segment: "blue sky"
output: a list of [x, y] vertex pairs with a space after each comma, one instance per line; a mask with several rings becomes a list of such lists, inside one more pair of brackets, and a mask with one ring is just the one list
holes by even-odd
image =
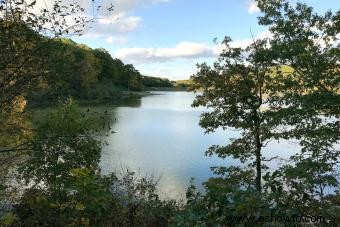
[[[113, 57], [119, 58], [125, 63], [131, 63], [144, 75], [167, 77], [172, 80], [186, 79], [196, 72], [196, 63], [213, 62], [220, 50], [213, 42], [214, 37], [221, 41], [225, 35], [232, 37], [235, 46], [245, 46], [251, 41], [251, 31], [257, 37], [266, 37], [270, 36], [266, 27], [262, 27], [257, 24], [257, 18], [260, 14], [255, 3], [251, 0], [114, 0], [115, 9], [114, 13], [102, 17], [93, 24], [91, 28], [81, 37], [74, 37], [75, 41], [84, 43], [93, 48], [101, 47], [107, 49]], [[302, 0], [307, 4], [313, 6], [317, 12], [324, 12], [329, 9], [335, 11], [340, 8], [340, 0]]]

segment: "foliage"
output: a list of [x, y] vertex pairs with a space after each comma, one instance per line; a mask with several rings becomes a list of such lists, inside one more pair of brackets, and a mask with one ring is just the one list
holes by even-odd
[[[114, 59], [104, 50], [93, 50], [83, 45], [79, 45], [70, 40], [60, 38], [66, 34], [81, 34], [86, 24], [92, 20], [85, 17], [85, 9], [75, 2], [64, 5], [56, 0], [51, 10], [35, 8], [37, 1], [6, 0], [0, 2], [0, 46], [2, 50], [0, 54], [0, 95], [1, 162], [12, 162], [6, 168], [1, 164], [0, 201], [0, 226], [76, 226], [83, 225], [100, 226], [119, 225], [123, 226], [140, 225], [157, 225], [167, 223], [176, 206], [172, 201], [161, 201], [156, 194], [155, 183], [145, 178], [136, 179], [133, 173], [127, 173], [126, 177], [102, 176], [98, 167], [101, 149], [101, 144], [96, 138], [95, 131], [97, 127], [87, 116], [80, 112], [70, 99], [31, 128], [22, 124], [21, 117], [25, 112], [27, 97], [29, 101], [39, 96], [52, 101], [72, 95], [81, 98], [99, 98], [116, 95], [115, 86], [122, 86], [132, 90], [142, 90], [141, 75], [132, 65], [124, 65], [119, 59]], [[20, 167], [21, 178], [27, 184], [11, 196], [17, 200], [10, 202], [6, 177], [15, 178], [12, 174], [8, 176], [5, 171], [10, 167], [16, 170], [16, 166], [12, 164], [15, 154], [20, 151]], [[124, 189], [120, 195], [116, 193], [118, 189]], [[104, 88], [104, 94], [99, 92]]]
[[[228, 44], [231, 40], [227, 37], [223, 43], [225, 48], [220, 57], [213, 67], [203, 64], [199, 65], [199, 72], [193, 76], [194, 88], [201, 91], [194, 102], [194, 106], [204, 106], [209, 108], [209, 112], [202, 114], [200, 124], [209, 133], [219, 128], [225, 129], [231, 127], [243, 130], [242, 137], [231, 141], [226, 147], [213, 146], [207, 151], [208, 155], [216, 154], [222, 158], [231, 156], [247, 164], [255, 155], [255, 162], [249, 166], [255, 168], [255, 175], [252, 169], [229, 167], [217, 167], [212, 170], [221, 177], [210, 179], [206, 184], [207, 194], [200, 197], [194, 207], [210, 207], [202, 214], [210, 214], [196, 217], [196, 223], [213, 223], [226, 224], [228, 220], [222, 220], [228, 215], [264, 215], [268, 214], [283, 215], [324, 215], [328, 224], [338, 223], [339, 205], [339, 151], [338, 147], [339, 135], [339, 35], [339, 11], [335, 13], [328, 12], [324, 15], [315, 14], [312, 8], [298, 2], [295, 6], [284, 0], [258, 1], [258, 5], [264, 15], [259, 18], [259, 24], [268, 26], [274, 38], [262, 40], [254, 40], [253, 44], [244, 49], [238, 48], [231, 48]], [[301, 151], [289, 159], [290, 163], [275, 170], [267, 171], [261, 161], [265, 161], [261, 154], [261, 149], [272, 139], [295, 139], [300, 142]], [[193, 209], [188, 203], [189, 211]]]
[[224, 129], [231, 127], [238, 129], [242, 129], [242, 137], [231, 140], [230, 144], [224, 147], [216, 146], [210, 147], [206, 154], [209, 155], [217, 154], [220, 158], [225, 158], [229, 156], [240, 159], [242, 163], [254, 160], [248, 167], [256, 167], [256, 187], [259, 192], [261, 191], [261, 173], [267, 168], [262, 162], [264, 161], [261, 150], [270, 139], [274, 137], [274, 131], [276, 126], [272, 111], [265, 108], [265, 106], [272, 102], [271, 97], [265, 95], [271, 93], [275, 82], [271, 73], [271, 64], [268, 60], [267, 40], [254, 41], [254, 43], [245, 49], [237, 48], [232, 48], [230, 45], [231, 39], [227, 36], [223, 42], [225, 48], [218, 61], [214, 63], [214, 67], [212, 68], [206, 64], [199, 65], [199, 71], [196, 75], [192, 76], [193, 84], [193, 89], [199, 89], [203, 92], [197, 95], [193, 105], [195, 107], [202, 106], [213, 109], [212, 111], [206, 112], [201, 115], [200, 125], [209, 133], [213, 132], [220, 127]]
[[[277, 89], [278, 93], [272, 95], [275, 100], [273, 106], [281, 105], [286, 107], [277, 113], [286, 116], [279, 122], [286, 127], [280, 136], [286, 139], [298, 139], [302, 148], [300, 152], [290, 159], [296, 164], [286, 166], [282, 169], [285, 183], [291, 196], [287, 198], [291, 207], [295, 207], [302, 213], [323, 213], [333, 221], [336, 220], [329, 210], [335, 211], [338, 203], [336, 201], [339, 196], [336, 192], [339, 188], [339, 150], [338, 146], [339, 138], [339, 116], [340, 112], [339, 105], [339, 35], [340, 11], [333, 13], [329, 11], [322, 15], [315, 14], [312, 8], [299, 2], [294, 6], [287, 1], [258, 1], [259, 6], [265, 15], [259, 18], [260, 24], [269, 26], [274, 38], [270, 42], [272, 53], [272, 60], [279, 64], [289, 66], [294, 70], [278, 77], [279, 85]], [[298, 198], [306, 198], [303, 203]], [[303, 29], [296, 28], [303, 24]]]
[[[285, 65], [295, 69], [277, 78], [279, 85], [276, 93], [271, 94], [275, 100], [272, 106], [282, 105], [287, 106], [278, 113], [288, 113], [286, 117], [281, 119], [281, 124], [292, 126], [292, 129], [282, 134], [285, 139], [295, 138], [299, 139], [303, 148], [302, 152], [304, 156], [315, 155], [322, 159], [328, 153], [327, 159], [332, 159], [338, 156], [338, 151], [332, 147], [339, 139], [339, 105], [339, 39], [339, 10], [335, 13], [327, 12], [323, 15], [318, 15], [314, 13], [312, 8], [304, 4], [298, 3], [295, 8], [286, 1], [259, 1], [259, 6], [265, 15], [259, 18], [259, 23], [263, 25], [269, 25], [274, 38], [270, 40], [272, 60], [281, 65]], [[298, 24], [304, 24], [303, 29], [297, 29]]]
[[31, 226], [40, 224], [41, 225], [83, 226], [148, 226], [152, 225], [159, 226], [166, 226], [169, 221], [171, 216], [176, 212], [177, 206], [174, 201], [163, 201], [158, 198], [155, 189], [155, 184], [152, 180], [145, 178], [137, 178], [134, 173], [128, 171], [119, 176], [114, 174], [104, 177], [98, 174], [93, 175], [90, 171], [84, 168], [71, 170], [73, 174], [63, 189], [58, 189], [46, 190], [42, 188], [32, 188], [27, 190], [23, 196], [20, 203], [15, 210], [20, 223]]
[[95, 171], [99, 162], [101, 147], [100, 142], [93, 138], [92, 129], [91, 125], [85, 115], [78, 112], [77, 107], [73, 104], [70, 98], [66, 103], [62, 105], [55, 111], [50, 113], [47, 117], [48, 120], [44, 120], [37, 126], [35, 134], [32, 140], [32, 150], [28, 155], [29, 157], [22, 169], [24, 175], [28, 182], [33, 180], [35, 184], [44, 183], [46, 187], [54, 186], [54, 184], [62, 185], [71, 175], [71, 170], [80, 167]]
[[84, 45], [75, 43], [71, 40], [62, 38], [54, 41], [56, 48], [55, 52], [58, 53], [54, 58], [54, 62], [50, 66], [51, 74], [46, 79], [42, 86], [35, 89], [31, 89], [28, 98], [30, 102], [37, 103], [52, 102], [58, 99], [58, 97], [66, 97], [71, 96], [78, 99], [103, 101], [116, 99], [120, 97], [120, 90], [128, 89], [135, 90], [142, 90], [141, 74], [131, 65], [125, 65], [120, 59], [113, 59], [109, 53], [103, 49], [92, 49]]
[[143, 86], [148, 87], [164, 87], [168, 88], [173, 87], [173, 84], [169, 79], [156, 77], [144, 76], [142, 76], [142, 80]]
[[79, 110], [71, 99], [59, 105], [61, 106], [37, 123], [36, 130], [32, 138], [32, 149], [27, 155], [27, 161], [22, 164], [20, 169], [22, 176], [26, 181], [26, 188], [14, 210], [15, 220], [22, 225], [33, 226], [39, 225], [48, 226], [119, 226], [127, 226], [166, 225], [177, 208], [176, 201], [162, 201], [157, 194], [156, 183], [152, 178], [136, 177], [135, 173], [129, 171], [121, 174], [111, 174], [107, 176], [102, 176], [98, 167], [101, 149], [100, 143], [95, 137], [95, 128], [92, 124], [91, 119]]
[[[11, 106], [12, 101], [19, 95], [23, 95], [29, 88], [33, 87], [42, 79], [51, 72], [48, 67], [52, 64], [55, 49], [52, 41], [66, 34], [80, 34], [85, 29], [85, 25], [93, 20], [93, 19], [86, 16], [85, 9], [76, 3], [62, 4], [61, 1], [55, 1], [51, 9], [38, 7], [36, 1], [8, 0], [3, 0], [0, 3], [0, 47], [3, 50], [0, 56], [1, 62], [0, 67], [0, 90], [2, 93], [0, 101], [0, 109], [4, 110], [7, 106]], [[48, 36], [48, 38], [41, 36], [43, 35]]]
[[175, 81], [175, 82], [174, 86], [180, 88], [184, 89], [182, 88], [184, 88], [188, 90], [190, 90], [193, 84], [193, 83], [192, 79], [187, 79], [189, 80], [179, 80]]
[[137, 177], [135, 173], [128, 170], [118, 175], [116, 174], [112, 174], [113, 179], [111, 187], [114, 197], [119, 199], [120, 203], [123, 205], [122, 214], [123, 226], [165, 226], [169, 223], [171, 218], [177, 210], [177, 201], [169, 200], [164, 201], [159, 198], [156, 187], [157, 181], [151, 177]]
[[108, 216], [109, 209], [115, 209], [114, 205], [114, 201], [111, 200], [109, 188], [106, 181], [99, 175], [93, 174], [90, 170], [83, 168], [79, 168], [70, 170], [71, 176], [64, 181], [64, 186], [62, 187], [53, 186], [47, 190], [42, 188], [38, 188], [34, 187], [25, 191], [20, 203], [16, 209], [17, 214], [23, 224], [31, 226], [42, 224], [45, 225], [73, 226], [86, 225], [97, 225], [105, 221], [104, 217]]

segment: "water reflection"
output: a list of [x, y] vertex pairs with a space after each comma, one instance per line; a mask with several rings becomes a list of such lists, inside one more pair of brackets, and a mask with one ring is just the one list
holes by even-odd
[[[199, 126], [199, 117], [204, 108], [192, 108], [191, 104], [194, 98], [194, 94], [185, 92], [160, 92], [156, 95], [139, 98], [140, 104], [138, 108], [133, 107], [126, 103], [110, 109], [117, 120], [112, 123], [112, 127], [117, 133], [113, 134], [106, 138], [109, 145], [104, 149], [101, 163], [102, 169], [105, 173], [126, 168], [146, 174], [153, 174], [156, 178], [161, 177], [159, 184], [159, 189], [164, 198], [174, 198], [178, 199], [183, 198], [191, 177], [195, 177], [198, 188], [202, 188], [200, 183], [205, 181], [212, 176], [210, 169], [213, 166], [221, 166], [240, 165], [240, 162], [231, 158], [223, 160], [217, 157], [205, 157], [203, 153], [212, 145], [224, 145], [229, 142], [229, 138], [238, 138], [239, 132], [234, 130], [224, 131], [218, 129], [216, 133], [205, 135], [203, 130]], [[283, 158], [287, 158], [297, 150], [297, 146], [294, 142], [282, 141], [271, 141], [264, 150], [264, 156], [267, 157], [279, 156]], [[271, 162], [268, 166], [272, 168], [278, 165], [278, 162]]]
[[219, 131], [212, 135], [204, 135], [204, 131], [198, 126], [199, 116], [203, 109], [194, 109], [190, 107], [194, 97], [193, 93], [181, 92], [164, 92], [153, 96], [143, 97], [139, 108], [133, 108], [123, 105], [112, 110], [117, 118], [112, 127], [117, 133], [110, 136], [106, 139], [109, 145], [105, 149], [103, 153], [101, 165], [104, 172], [108, 172], [118, 170], [122, 167], [127, 167], [135, 171], [139, 171], [161, 177], [159, 184], [161, 192], [172, 198], [183, 198], [191, 176], [196, 178], [196, 182], [201, 182], [207, 180], [211, 175], [210, 166], [240, 164], [236, 161], [231, 159], [224, 160], [214, 157], [212, 158], [204, 157], [204, 153], [207, 148], [214, 144], [224, 144], [228, 142], [229, 138], [238, 136], [238, 132], [234, 131], [226, 132]]
[[[81, 105], [80, 110], [88, 115], [93, 116], [93, 120], [100, 130], [105, 132], [100, 138], [108, 142], [102, 153], [101, 166], [104, 174], [114, 171], [128, 168], [143, 175], [153, 174], [157, 180], [160, 176], [159, 189], [163, 198], [183, 198], [191, 177], [194, 177], [198, 187], [212, 175], [209, 167], [216, 166], [240, 165], [239, 161], [230, 158], [224, 160], [217, 157], [205, 157], [204, 153], [211, 145], [224, 145], [228, 143], [230, 138], [235, 138], [239, 137], [239, 131], [233, 130], [226, 131], [218, 130], [213, 134], [205, 135], [203, 129], [199, 127], [199, 116], [205, 110], [201, 108], [192, 108], [191, 104], [195, 94], [186, 92], [159, 92], [154, 95], [141, 98], [127, 99], [118, 105]], [[264, 150], [264, 156], [268, 158], [275, 156], [287, 158], [299, 149], [296, 141], [271, 141]], [[40, 119], [44, 118], [51, 108], [35, 109], [35, 118]], [[277, 166], [279, 162], [270, 162], [268, 167], [273, 168]]]
[[120, 102], [119, 106], [122, 107], [126, 107], [137, 108], [141, 107], [142, 102], [142, 98], [127, 98], [125, 99], [121, 102]]

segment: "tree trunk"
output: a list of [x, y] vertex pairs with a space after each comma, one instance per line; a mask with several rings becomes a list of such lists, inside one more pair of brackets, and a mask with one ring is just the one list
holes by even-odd
[[257, 191], [261, 193], [262, 188], [261, 185], [261, 165], [261, 152], [262, 146], [260, 136], [260, 132], [258, 124], [256, 127], [255, 134], [255, 139], [256, 149], [255, 153], [256, 159], [256, 178], [255, 182]]

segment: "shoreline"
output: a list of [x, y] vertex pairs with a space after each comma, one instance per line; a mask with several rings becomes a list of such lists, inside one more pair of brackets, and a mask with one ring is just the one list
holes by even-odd
[[[100, 99], [85, 99], [77, 98], [70, 96], [71, 97], [80, 105], [98, 105], [100, 104], [117, 105], [121, 102], [128, 99], [140, 98], [148, 96], [157, 95], [159, 94], [153, 92], [169, 91], [168, 92], [188, 91], [186, 90], [188, 89], [176, 88], [175, 88], [153, 87], [149, 87], [142, 91], [120, 91], [118, 95], [116, 96], [109, 97]], [[27, 108], [29, 109], [43, 107], [48, 107], [56, 105], [58, 103], [59, 99], [54, 99], [56, 100], [47, 100], [46, 102], [28, 101], [27, 104]]]

